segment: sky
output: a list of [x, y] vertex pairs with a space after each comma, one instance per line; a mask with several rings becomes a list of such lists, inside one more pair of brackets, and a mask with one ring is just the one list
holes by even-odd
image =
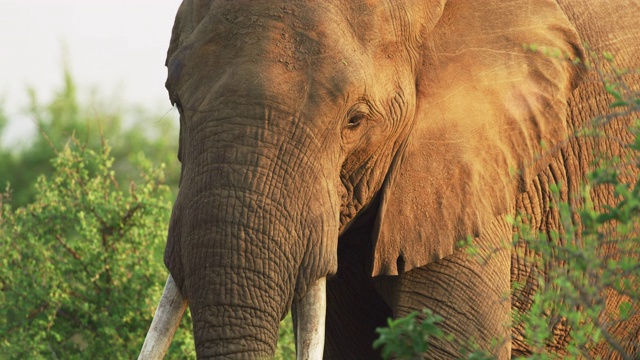
[[0, 102], [11, 121], [3, 140], [11, 143], [12, 139], [34, 136], [34, 123], [22, 113], [28, 102], [27, 87], [35, 89], [41, 102], [47, 101], [63, 83], [63, 63], [67, 62], [81, 93], [97, 90], [101, 96], [122, 99], [128, 104], [169, 111], [171, 107], [164, 86], [166, 75], [164, 63], [174, 18], [181, 0], [0, 0]]

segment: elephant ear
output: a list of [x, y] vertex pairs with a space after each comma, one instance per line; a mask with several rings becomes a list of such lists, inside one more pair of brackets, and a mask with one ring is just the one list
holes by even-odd
[[423, 36], [422, 66], [417, 75], [417, 99], [414, 120], [403, 143], [395, 155], [380, 192], [380, 204], [373, 236], [374, 247], [372, 275], [395, 275], [440, 259], [453, 253], [458, 242], [468, 236], [478, 237], [495, 217], [513, 212], [515, 197], [547, 163], [549, 156], [542, 156], [567, 137], [566, 100], [579, 82], [583, 73], [569, 61], [523, 50], [522, 44], [540, 44], [574, 59], [583, 56], [578, 36], [564, 14], [554, 1], [520, 1], [494, 2], [453, 0], [448, 2], [435, 28]]

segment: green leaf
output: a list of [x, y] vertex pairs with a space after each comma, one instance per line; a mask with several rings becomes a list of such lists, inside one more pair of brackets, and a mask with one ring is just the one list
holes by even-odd
[[605, 52], [602, 53], [603, 58], [607, 61], [609, 62], [613, 62], [614, 61], [614, 57], [613, 54], [610, 53], [605, 51]]
[[605, 85], [605, 90], [615, 98], [616, 100], [621, 101], [622, 101], [622, 96], [618, 90], [617, 91], [617, 86], [616, 84], [608, 83], [606, 84]]
[[625, 107], [629, 106], [629, 102], [628, 102], [624, 100], [618, 100], [613, 102], [608, 106], [611, 108]]

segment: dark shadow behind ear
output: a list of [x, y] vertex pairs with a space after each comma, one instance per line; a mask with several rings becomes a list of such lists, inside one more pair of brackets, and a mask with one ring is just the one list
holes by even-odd
[[436, 27], [423, 38], [422, 65], [417, 75], [417, 100], [415, 116], [408, 135], [396, 154], [380, 192], [380, 205], [373, 235], [374, 251], [372, 275], [395, 275], [448, 256], [455, 250], [457, 242], [469, 235], [477, 237], [495, 216], [513, 213], [516, 192], [524, 190], [531, 179], [547, 165], [548, 153], [567, 136], [566, 101], [571, 92], [578, 84], [582, 75], [580, 69], [569, 61], [523, 50], [522, 44], [535, 44], [558, 50], [561, 55], [572, 59], [583, 58], [579, 37], [565, 16], [554, 1], [508, 1], [492, 7], [481, 1], [449, 1]]

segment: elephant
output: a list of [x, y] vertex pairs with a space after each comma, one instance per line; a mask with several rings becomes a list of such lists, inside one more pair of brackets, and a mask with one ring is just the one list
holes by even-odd
[[[629, 0], [549, 0], [481, 1], [477, 0], [311, 1], [210, 1], [184, 0], [178, 10], [168, 51], [166, 87], [180, 114], [178, 158], [182, 165], [180, 187], [172, 212], [164, 260], [170, 275], [163, 298], [140, 358], [162, 357], [178, 320], [162, 311], [181, 314], [187, 303], [192, 316], [197, 358], [266, 358], [274, 355], [280, 321], [292, 309], [299, 359], [378, 359], [382, 355], [371, 347], [377, 327], [386, 326], [386, 320], [428, 307], [444, 319], [442, 329], [462, 340], [471, 340], [500, 359], [529, 353], [521, 329], [509, 327], [513, 308], [527, 309], [526, 293], [511, 295], [512, 281], [534, 282], [529, 268], [502, 243], [511, 241], [515, 227], [506, 219], [524, 213], [536, 230], [551, 231], [559, 226], [549, 188], [557, 184], [568, 185], [561, 201], [578, 189], [600, 148], [624, 155], [628, 150], [621, 142], [633, 136], [621, 123], [605, 125], [601, 139], [585, 139], [571, 135], [606, 109], [610, 101], [597, 74], [573, 62], [586, 61], [590, 51], [610, 51], [621, 67], [640, 68], [640, 1]], [[460, 345], [433, 339], [426, 359], [452, 359], [462, 355]], [[470, 235], [487, 261], [480, 263], [458, 244]], [[594, 206], [606, 206], [613, 197], [611, 188], [593, 189]], [[523, 48], [522, 44], [537, 44], [562, 54], [561, 60]], [[623, 346], [637, 346], [639, 334], [629, 334]], [[638, 90], [640, 77], [631, 73], [628, 86]], [[548, 344], [561, 350], [561, 339]]]

